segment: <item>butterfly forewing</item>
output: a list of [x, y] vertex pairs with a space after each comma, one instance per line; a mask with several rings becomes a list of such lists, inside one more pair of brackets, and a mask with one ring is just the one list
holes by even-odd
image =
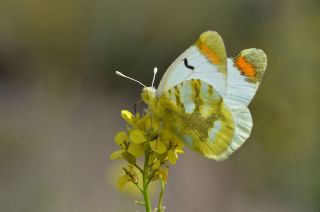
[[267, 59], [265, 54], [262, 50], [253, 48], [249, 49], [243, 50], [233, 58], [228, 58], [228, 67], [227, 90], [227, 94], [224, 96], [225, 100], [230, 107], [247, 107], [253, 98], [257, 90], [262, 79], [262, 77], [266, 69]]
[[216, 32], [212, 31], [208, 31], [200, 35], [200, 38], [196, 42], [196, 43], [189, 48], [172, 63], [164, 75], [159, 85], [157, 92], [158, 96], [159, 96], [164, 92], [170, 89], [176, 85], [184, 81], [192, 79], [199, 79], [213, 86], [216, 90], [222, 94], [226, 93], [227, 75], [227, 62], [226, 53], [223, 41], [220, 35]]

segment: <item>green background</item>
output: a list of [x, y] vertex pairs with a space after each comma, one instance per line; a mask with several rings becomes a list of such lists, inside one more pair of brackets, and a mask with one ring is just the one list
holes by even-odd
[[112, 137], [126, 126], [120, 115], [120, 109], [132, 109], [133, 104], [140, 98], [141, 86], [115, 75], [114, 71], [119, 70], [147, 84], [151, 83], [153, 66], [159, 68], [157, 83], [171, 62], [198, 38], [199, 34], [209, 29], [218, 31], [224, 39], [228, 56], [247, 48], [254, 47], [263, 49], [268, 56], [268, 68], [259, 90], [250, 107], [254, 122], [252, 135], [246, 144], [225, 162], [210, 161], [188, 150], [169, 171], [169, 181], [164, 201], [168, 211], [271, 212], [320, 211], [320, 138], [319, 134], [320, 116], [319, 112], [320, 52], [320, 2], [316, 0], [277, 0], [263, 1], [253, 0], [225, 1], [139, 0], [58, 0], [54, 1], [26, 0], [1, 0], [0, 5], [0, 211], [48, 212], [129, 211], [144, 211], [133, 203], [134, 198], [118, 192], [110, 179], [115, 162], [109, 160], [110, 153], [117, 149]]

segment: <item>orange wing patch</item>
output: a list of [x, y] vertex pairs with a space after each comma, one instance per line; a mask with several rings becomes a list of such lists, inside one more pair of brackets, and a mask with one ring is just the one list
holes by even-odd
[[241, 72], [244, 75], [250, 78], [254, 78], [256, 75], [256, 70], [253, 66], [253, 65], [248, 62], [245, 58], [246, 57], [241, 56], [237, 58], [234, 61], [234, 62], [236, 66]]
[[213, 64], [221, 64], [221, 60], [217, 54], [211, 49], [208, 46], [201, 42], [198, 43], [198, 48], [200, 49], [201, 53], [205, 55]]
[[202, 33], [196, 43], [196, 45], [201, 53], [213, 64], [217, 66], [219, 71], [225, 75], [227, 75], [227, 58], [225, 49], [223, 41], [221, 37], [217, 32], [213, 31], [209, 31]]
[[243, 50], [234, 57], [233, 60], [234, 65], [241, 73], [241, 74], [245, 76], [247, 81], [253, 83], [259, 83], [261, 80], [264, 73], [266, 69], [267, 63], [267, 59], [266, 55], [262, 50], [254, 48], [250, 48], [252, 49], [247, 49]]

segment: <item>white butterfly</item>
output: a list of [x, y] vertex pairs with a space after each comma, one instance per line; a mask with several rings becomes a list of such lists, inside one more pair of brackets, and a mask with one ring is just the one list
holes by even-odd
[[[161, 80], [158, 89], [153, 88], [153, 82], [151, 87], [145, 87], [142, 92], [142, 98], [147, 105], [151, 114], [175, 135], [183, 141], [187, 146], [209, 158], [219, 160], [225, 159], [245, 142], [250, 135], [252, 127], [252, 119], [249, 111], [248, 106], [255, 94], [266, 68], [267, 62], [266, 54], [261, 50], [254, 48], [243, 50], [233, 58], [227, 58], [223, 40], [217, 32], [212, 31], [208, 31], [201, 34], [199, 39], [173, 62], [168, 69]], [[117, 74], [138, 82], [138, 81], [117, 72]]]

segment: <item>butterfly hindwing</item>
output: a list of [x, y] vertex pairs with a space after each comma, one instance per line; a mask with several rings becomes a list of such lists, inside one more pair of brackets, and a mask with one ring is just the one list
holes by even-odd
[[227, 73], [227, 60], [226, 53], [223, 41], [221, 37], [217, 32], [211, 31], [206, 32], [202, 33], [196, 43], [189, 48], [182, 54], [171, 64], [160, 82], [157, 92], [158, 96], [159, 96], [164, 92], [170, 89], [176, 85], [184, 81], [192, 79], [199, 79], [211, 85], [214, 85], [214, 88], [221, 93], [226, 93]]
[[[235, 116], [225, 103], [222, 97], [214, 87], [201, 80], [188, 80], [178, 84], [161, 95], [158, 100], [156, 108], [150, 108], [156, 116], [160, 118], [165, 125], [167, 127], [188, 146], [192, 149], [200, 153], [209, 158], [220, 160], [227, 158], [232, 152], [239, 148], [244, 141], [250, 134], [251, 127], [242, 127], [242, 121], [250, 125], [251, 117], [249, 111], [246, 109], [238, 111], [239, 116]], [[241, 116], [245, 117], [245, 120]]]

